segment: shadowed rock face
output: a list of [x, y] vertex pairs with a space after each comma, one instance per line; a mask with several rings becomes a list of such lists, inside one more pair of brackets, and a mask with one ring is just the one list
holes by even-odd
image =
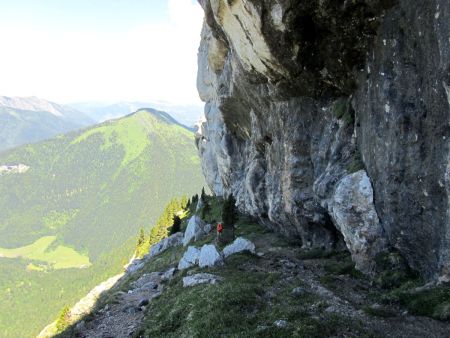
[[446, 0], [411, 1], [407, 0], [390, 1], [274, 0], [249, 1], [201, 0], [206, 16], [199, 53], [198, 90], [205, 103], [205, 120], [197, 135], [197, 142], [207, 183], [217, 195], [234, 194], [240, 207], [270, 227], [298, 239], [306, 247], [332, 247], [344, 239], [360, 269], [369, 274], [374, 272], [374, 255], [394, 247], [426, 278], [450, 278], [449, 138], [450, 102], [450, 6]]

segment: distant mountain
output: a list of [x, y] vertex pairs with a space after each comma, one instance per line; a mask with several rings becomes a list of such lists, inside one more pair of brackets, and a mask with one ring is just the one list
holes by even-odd
[[94, 120], [71, 107], [65, 106], [35, 97], [12, 97], [0, 96], [0, 151], [28, 143], [32, 143], [53, 137], [59, 134], [71, 131], [94, 124]]
[[125, 116], [128, 114], [143, 108], [152, 108], [164, 111], [168, 113], [181, 123], [189, 127], [193, 127], [197, 123], [201, 116], [203, 111], [203, 106], [199, 105], [176, 105], [165, 102], [157, 101], [151, 101], [147, 102], [122, 102], [111, 104], [105, 104], [93, 102], [76, 103], [69, 105], [72, 107], [83, 112], [91, 118], [98, 122], [102, 122], [106, 120]]
[[103, 280], [121, 271], [123, 265], [133, 252], [139, 228], [149, 229], [155, 223], [168, 201], [183, 194], [190, 195], [198, 192], [205, 185], [194, 141], [194, 134], [165, 113], [153, 110], [141, 110], [124, 118], [108, 121], [98, 125], [53, 139], [8, 150], [0, 154], [0, 305], [0, 337], [29, 337], [37, 334], [41, 328], [54, 319], [65, 305], [71, 305], [91, 288]]

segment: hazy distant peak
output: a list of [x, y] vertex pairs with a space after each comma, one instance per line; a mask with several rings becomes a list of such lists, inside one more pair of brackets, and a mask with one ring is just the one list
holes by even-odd
[[63, 107], [57, 104], [34, 96], [28, 97], [14, 97], [0, 96], [0, 106], [9, 107], [22, 110], [35, 111], [46, 111], [56, 116], [61, 117], [65, 115], [62, 113]]
[[79, 111], [69, 106], [56, 103], [35, 96], [25, 97], [14, 97], [0, 96], [0, 107], [6, 107], [24, 111], [45, 112], [49, 113], [57, 117], [65, 119], [73, 123], [75, 123], [81, 126], [85, 126], [93, 123], [94, 121], [82, 112]]

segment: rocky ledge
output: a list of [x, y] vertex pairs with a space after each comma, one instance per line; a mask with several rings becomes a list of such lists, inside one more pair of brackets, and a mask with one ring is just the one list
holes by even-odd
[[270, 227], [298, 240], [304, 248], [330, 248], [346, 243], [359, 269], [368, 274], [377, 273], [376, 258], [382, 251], [396, 251], [406, 259], [409, 265], [428, 280], [450, 280], [450, 210], [449, 203], [450, 181], [450, 7], [447, 0], [412, 1], [408, 0], [357, 0], [353, 1], [315, 0], [249, 1], [199, 0], [206, 13], [199, 55], [198, 89], [205, 106], [205, 121], [198, 132], [196, 140], [207, 182], [216, 195], [234, 194], [240, 208]]

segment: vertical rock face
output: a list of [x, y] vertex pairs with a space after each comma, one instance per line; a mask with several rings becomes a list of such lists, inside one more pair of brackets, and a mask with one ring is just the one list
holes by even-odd
[[249, 0], [245, 1], [201, 0], [205, 15], [199, 58], [198, 90], [205, 103], [205, 120], [196, 136], [206, 180], [217, 195], [233, 193], [240, 208], [257, 217], [268, 226], [300, 241], [304, 247], [332, 247], [343, 238], [360, 270], [370, 273], [374, 270], [374, 256], [390, 247], [399, 250], [412, 266], [428, 278], [450, 278], [450, 232], [449, 183], [450, 61], [450, 6], [447, 0], [412, 1], [406, 0], [362, 0], [354, 1], [310, 0]]

